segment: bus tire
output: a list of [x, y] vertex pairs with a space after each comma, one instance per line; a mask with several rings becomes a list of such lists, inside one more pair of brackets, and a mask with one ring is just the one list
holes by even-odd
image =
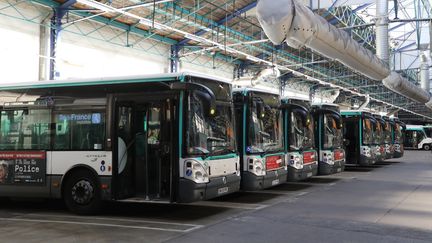
[[100, 184], [97, 178], [93, 173], [88, 170], [78, 170], [71, 173], [66, 179], [65, 184], [63, 188], [63, 199], [68, 209], [73, 212], [79, 214], [85, 215], [92, 214], [96, 212], [100, 209], [102, 202], [101, 197], [101, 193]]
[[427, 151], [431, 150], [431, 144], [424, 144], [423, 147], [423, 149]]

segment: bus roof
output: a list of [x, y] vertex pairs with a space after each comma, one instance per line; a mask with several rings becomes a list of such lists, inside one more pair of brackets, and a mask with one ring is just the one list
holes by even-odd
[[406, 125], [406, 130], [413, 130], [424, 131], [424, 127], [421, 125]]
[[249, 87], [236, 87], [238, 88], [233, 88], [233, 92], [246, 92], [244, 93], [251, 92], [258, 92], [262, 93], [267, 94], [279, 95], [279, 93], [271, 91], [272, 90], [266, 90], [257, 88]]
[[169, 81], [175, 79], [181, 79], [187, 77], [194, 77], [213, 80], [227, 83], [231, 83], [231, 81], [227, 79], [219, 78], [197, 73], [187, 72], [182, 72], [180, 73], [168, 73], [160, 74], [142, 75], [128, 76], [106, 77], [96, 78], [82, 79], [60, 80], [56, 80], [38, 81], [18, 83], [4, 84], [0, 85], [0, 91], [20, 89], [26, 89], [49, 88], [61, 87], [82, 86], [113, 84], [136, 83]]

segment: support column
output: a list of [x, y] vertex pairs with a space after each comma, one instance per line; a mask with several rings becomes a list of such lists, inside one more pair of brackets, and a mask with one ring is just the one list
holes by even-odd
[[388, 0], [376, 0], [376, 18], [377, 16], [376, 25], [376, 55], [382, 60], [387, 63], [389, 63], [389, 24], [388, 11], [389, 13], [388, 6]]
[[49, 78], [49, 62], [50, 62], [48, 58], [50, 56], [49, 52], [50, 32], [49, 24], [50, 26], [50, 16], [48, 16], [42, 21], [40, 26], [39, 41], [39, 71], [38, 80], [48, 80]]
[[179, 54], [180, 49], [179, 45], [171, 45], [170, 56], [170, 71], [171, 73], [175, 73], [180, 71]]
[[62, 29], [62, 20], [63, 18], [67, 13], [69, 9], [72, 5], [76, 3], [76, 0], [68, 0], [59, 7], [53, 9], [53, 15], [51, 19], [50, 38], [50, 60], [49, 79], [52, 80], [59, 76], [56, 69], [56, 56], [59, 38], [59, 35]]

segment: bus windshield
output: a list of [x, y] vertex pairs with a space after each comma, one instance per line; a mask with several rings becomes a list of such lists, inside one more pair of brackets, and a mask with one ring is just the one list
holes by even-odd
[[306, 124], [303, 121], [303, 117], [299, 114], [294, 111], [291, 115], [291, 120], [290, 143], [290, 150], [301, 150], [305, 149], [312, 148], [314, 144], [314, 139], [313, 124], [312, 117], [309, 115], [307, 119]]
[[325, 114], [324, 117], [324, 141], [323, 145], [324, 149], [340, 148], [342, 145], [342, 130], [341, 128], [337, 126], [337, 123], [336, 118], [329, 114]]
[[279, 108], [270, 107], [266, 108], [259, 115], [260, 111], [257, 108], [255, 101], [254, 105], [251, 109], [251, 113], [249, 130], [248, 132], [249, 138], [247, 150], [250, 153], [255, 153], [272, 152], [281, 151], [283, 148], [283, 136], [282, 125], [283, 123], [281, 111]]
[[364, 118], [363, 120], [363, 144], [366, 145], [370, 145], [374, 142], [373, 139], [373, 131], [372, 131], [374, 123], [370, 120], [372, 119]]
[[385, 123], [384, 134], [384, 142], [387, 144], [392, 143], [392, 141], [391, 126], [389, 122], [387, 122]]
[[402, 126], [398, 123], [396, 123], [395, 126], [395, 134], [394, 132], [395, 143], [401, 143], [402, 141]]
[[373, 143], [376, 145], [380, 145], [382, 142], [383, 135], [383, 131], [382, 126], [380, 122], [377, 122], [374, 130], [373, 139]]
[[189, 155], [195, 155], [206, 156], [226, 154], [235, 152], [235, 145], [233, 115], [233, 111], [231, 103], [226, 102], [217, 102], [216, 109], [216, 113], [213, 115], [206, 115], [202, 102], [194, 93], [188, 96], [188, 116], [186, 136], [187, 151]]

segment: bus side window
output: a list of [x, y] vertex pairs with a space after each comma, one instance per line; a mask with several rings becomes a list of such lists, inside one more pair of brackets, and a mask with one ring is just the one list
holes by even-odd
[[50, 149], [50, 137], [51, 132], [50, 127], [50, 115], [51, 113], [49, 109], [22, 109], [18, 110], [7, 110], [1, 112], [1, 121], [0, 125], [1, 129], [0, 138], [0, 150], [46, 150]]
[[105, 132], [105, 114], [101, 112], [82, 111], [80, 112], [59, 112], [55, 114], [54, 119], [55, 126], [54, 147], [55, 150], [80, 150], [84, 151], [91, 150], [104, 150]]

